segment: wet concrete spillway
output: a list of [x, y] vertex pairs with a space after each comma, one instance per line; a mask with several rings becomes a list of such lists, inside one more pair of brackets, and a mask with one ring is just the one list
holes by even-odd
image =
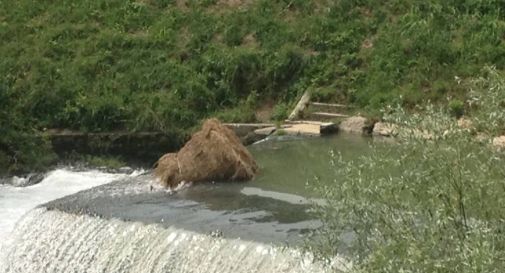
[[329, 150], [334, 149], [344, 154], [358, 154], [367, 149], [367, 140], [351, 138], [347, 139], [341, 136], [336, 138], [318, 138], [302, 140], [269, 141], [249, 147], [261, 167], [261, 172], [255, 180], [247, 183], [228, 183], [219, 181], [193, 185], [174, 192], [152, 187], [154, 178], [149, 173], [132, 176], [123, 176], [117, 180], [42, 204], [29, 212], [16, 224], [0, 252], [0, 272], [222, 272], [326, 272], [325, 268], [297, 249], [304, 241], [307, 233], [319, 227], [321, 223], [311, 212], [313, 202], [321, 202], [309, 187], [314, 176], [331, 181], [331, 174], [328, 170]]
[[[177, 228], [214, 236], [222, 236], [228, 238], [237, 238], [268, 243], [291, 244], [299, 243], [304, 232], [319, 226], [319, 222], [309, 215], [310, 205], [308, 200], [300, 196], [266, 191], [252, 187], [244, 183], [216, 183], [195, 185], [173, 193], [158, 189], [154, 191], [150, 186], [151, 175], [144, 175], [115, 182], [94, 188], [47, 203], [42, 206], [50, 210], [55, 210], [78, 215], [84, 214], [105, 219], [120, 219], [124, 221], [139, 222]], [[292, 200], [286, 200], [286, 196]], [[274, 198], [278, 195], [280, 199]]]

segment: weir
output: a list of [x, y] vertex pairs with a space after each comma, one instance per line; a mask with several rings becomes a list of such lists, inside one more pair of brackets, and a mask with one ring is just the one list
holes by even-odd
[[124, 177], [118, 181], [96, 187], [46, 203], [32, 210], [19, 221], [1, 250], [0, 259], [0, 272], [49, 272], [196, 272], [325, 272], [322, 264], [314, 263], [309, 255], [304, 255], [290, 246], [301, 244], [302, 234], [319, 226], [319, 222], [309, 215], [310, 200], [298, 195], [262, 190], [243, 183], [230, 184], [221, 183], [197, 185], [173, 193], [151, 187], [152, 176], [147, 174], [133, 177]]
[[237, 238], [268, 243], [276, 243], [284, 245], [295, 245], [301, 242], [303, 234], [320, 226], [320, 222], [309, 214], [310, 206], [310, 201], [301, 196], [292, 195], [296, 202], [289, 202], [285, 200], [285, 194], [269, 190], [269, 194], [250, 190], [250, 184], [242, 183], [220, 183], [195, 185], [174, 193], [168, 192], [164, 189], [155, 189], [150, 186], [154, 179], [150, 174], [127, 178], [61, 198], [43, 205], [47, 210], [56, 210], [73, 214], [83, 214], [108, 219], [121, 219], [125, 221], [136, 221], [148, 224], [158, 224], [168, 228], [173, 227], [204, 234], [219, 234], [228, 238]]
[[138, 222], [127, 222], [116, 219], [111, 220], [85, 215], [77, 215], [56, 211], [50, 211], [42, 207], [33, 210], [20, 221], [12, 236], [12, 241], [0, 255], [0, 272], [125, 272], [150, 272], [154, 273], [169, 272], [219, 273], [234, 272], [325, 272], [324, 268], [296, 250], [288, 250], [260, 243], [236, 239], [217, 238], [175, 228], [166, 228], [156, 224], [145, 224]]
[[[7, 242], [0, 242], [0, 273], [71, 272], [170, 272], [174, 273], [195, 272], [325, 272], [330, 269], [295, 249], [303, 244], [306, 234], [319, 227], [322, 223], [311, 213], [312, 203], [322, 201], [306, 186], [315, 173], [321, 179], [331, 182], [332, 174], [326, 166], [331, 158], [327, 147], [333, 147], [347, 156], [366, 149], [367, 141], [341, 136], [336, 138], [321, 138], [298, 141], [268, 141], [251, 147], [251, 151], [257, 159], [261, 167], [261, 171], [254, 181], [247, 183], [211, 183], [197, 184], [174, 193], [153, 186], [153, 177], [149, 174], [129, 176], [125, 175], [107, 178], [119, 180], [76, 193], [38, 206], [23, 217], [6, 237]], [[56, 170], [46, 180], [25, 192], [35, 203], [37, 196], [46, 194], [47, 187], [64, 187], [66, 180], [88, 183], [94, 181], [96, 174], [82, 174]], [[335, 272], [335, 268], [345, 271], [348, 265], [345, 259], [337, 257], [332, 263], [331, 272]], [[4, 203], [5, 208], [22, 203], [20, 195], [17, 201]], [[5, 192], [14, 197], [17, 190], [13, 189]], [[79, 179], [80, 175], [90, 176], [89, 179]], [[50, 181], [61, 181], [55, 184]]]

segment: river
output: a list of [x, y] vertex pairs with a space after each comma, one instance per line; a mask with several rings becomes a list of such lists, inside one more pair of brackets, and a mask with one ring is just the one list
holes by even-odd
[[[303, 243], [304, 234], [321, 224], [310, 213], [311, 204], [320, 201], [310, 188], [315, 175], [330, 184], [333, 179], [330, 164], [330, 150], [338, 151], [345, 157], [352, 158], [366, 153], [370, 139], [346, 135], [340, 135], [335, 137], [300, 139], [282, 137], [250, 146], [250, 150], [260, 166], [260, 173], [253, 182], [235, 183], [217, 182], [191, 186], [176, 193], [150, 187], [154, 180], [150, 174], [111, 174], [93, 170], [79, 172], [68, 169], [59, 169], [48, 173], [42, 182], [34, 186], [19, 188], [4, 185], [0, 185], [0, 241], [4, 244], [0, 258], [0, 272], [39, 272], [43, 267], [45, 272], [60, 272], [64, 269], [72, 269], [77, 272], [99, 272], [105, 271], [126, 272], [136, 272], [141, 265], [153, 272], [163, 272], [170, 264], [176, 272], [246, 272], [252, 268], [263, 268], [257, 272], [271, 272], [275, 268], [285, 268], [292, 272], [320, 272], [320, 267], [305, 264], [296, 252], [285, 254], [277, 248], [290, 247]], [[162, 256], [171, 252], [180, 260], [195, 263], [203, 259], [214, 271], [207, 270], [203, 267], [184, 270], [185, 266], [175, 262], [159, 262]], [[214, 253], [202, 253], [197, 240], [217, 249]], [[163, 238], [178, 241], [179, 248], [169, 243], [154, 247]], [[156, 259], [144, 256], [145, 251], [155, 251]], [[242, 266], [229, 258], [235, 254], [243, 262]], [[154, 245], [130, 245], [144, 241]], [[118, 236], [118, 231], [131, 237]], [[123, 253], [127, 248], [132, 248], [128, 254]], [[110, 234], [103, 230], [116, 230]], [[84, 270], [83, 266], [97, 270]], [[86, 252], [97, 253], [90, 257]], [[226, 271], [218, 265], [229, 267]], [[109, 249], [112, 244], [118, 249]], [[48, 265], [48, 260], [55, 262]]]

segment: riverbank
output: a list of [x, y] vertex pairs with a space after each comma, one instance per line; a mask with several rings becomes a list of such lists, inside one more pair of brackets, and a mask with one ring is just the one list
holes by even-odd
[[379, 110], [386, 105], [399, 103], [410, 109], [429, 100], [459, 108], [464, 105], [470, 92], [463, 84], [467, 80], [487, 75], [480, 69], [489, 64], [504, 72], [504, 7], [499, 2], [473, 3], [459, 3], [449, 1], [381, 3], [366, 1], [351, 4], [347, 1], [321, 3], [317, 1], [86, 1], [69, 3], [22, 1], [0, 3], [0, 38], [5, 42], [0, 45], [0, 168], [11, 173], [39, 168], [55, 161], [47, 142], [35, 138], [47, 128], [64, 128], [92, 134], [111, 131], [175, 133], [183, 139], [201, 120], [213, 116], [227, 122], [258, 122], [254, 112], [267, 103], [273, 106], [273, 120], [283, 121], [300, 95], [310, 89], [319, 101], [352, 105], [374, 117], [380, 117]]
[[[267, 141], [249, 147], [263, 169], [255, 181], [248, 183], [207, 183], [188, 188], [173, 195], [164, 191], [153, 191], [146, 179], [124, 180], [73, 195], [47, 204], [50, 211], [33, 210], [34, 217], [28, 215], [15, 237], [20, 239], [34, 234], [35, 240], [18, 240], [12, 252], [23, 253], [26, 245], [30, 245], [42, 238], [61, 237], [62, 231], [55, 227], [64, 227], [66, 234], [79, 242], [81, 233], [70, 227], [72, 223], [95, 235], [85, 238], [99, 252], [109, 248], [113, 244], [105, 243], [100, 247], [101, 238], [116, 237], [102, 233], [110, 223], [129, 227], [132, 234], [127, 241], [121, 240], [120, 254], [114, 256], [123, 262], [123, 251], [135, 251], [139, 249], [134, 234], [150, 236], [167, 233], [173, 219], [179, 225], [178, 234], [195, 234], [185, 229], [197, 231], [198, 238], [228, 241], [238, 236], [257, 241], [288, 238], [298, 240], [307, 238], [296, 233], [307, 235], [307, 225], [315, 224], [316, 237], [310, 237], [310, 249], [325, 261], [338, 254], [346, 253], [354, 265], [350, 272], [359, 272], [359, 268], [367, 268], [371, 272], [382, 272], [386, 267], [419, 269], [443, 264], [448, 272], [475, 272], [462, 261], [471, 259], [472, 263], [490, 269], [503, 268], [500, 260], [502, 248], [485, 248], [487, 259], [481, 259], [482, 242], [500, 244], [504, 242], [501, 231], [503, 200], [503, 154], [497, 153], [475, 142], [470, 131], [459, 128], [455, 118], [449, 116], [443, 108], [423, 110], [423, 115], [406, 115], [402, 112], [389, 116], [387, 121], [396, 120], [405, 126], [399, 128], [399, 145], [353, 135], [341, 134], [334, 137], [293, 139], [293, 136], [277, 136], [277, 141]], [[16, 262], [17, 255], [10, 255], [8, 259], [10, 268], [22, 268], [25, 264]], [[411, 129], [434, 133], [428, 140], [421, 134], [410, 134]], [[86, 252], [78, 248], [68, 248], [78, 256]], [[54, 249], [51, 238], [47, 244], [35, 244]], [[360, 242], [367, 242], [364, 248], [351, 247]], [[384, 259], [358, 259], [362, 257], [388, 257]], [[138, 264], [150, 258], [139, 256]], [[141, 232], [145, 227], [157, 232]], [[357, 233], [349, 233], [349, 227], [354, 227]], [[446, 133], [448, 123], [454, 130]], [[170, 251], [172, 244], [159, 253]], [[438, 255], [433, 257], [433, 249], [439, 250]], [[66, 265], [52, 263], [52, 268]], [[213, 257], [221, 251], [213, 250]], [[49, 256], [56, 251], [45, 251]], [[68, 259], [75, 256], [65, 253]], [[88, 228], [96, 224], [98, 229]], [[462, 252], [459, 245], [466, 246]], [[65, 224], [58, 224], [64, 218]], [[413, 255], [409, 250], [417, 250]]]

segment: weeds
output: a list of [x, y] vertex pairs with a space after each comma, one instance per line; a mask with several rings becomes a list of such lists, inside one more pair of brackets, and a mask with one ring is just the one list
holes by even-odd
[[502, 72], [498, 71], [492, 67], [488, 67], [484, 69], [484, 76], [472, 81], [470, 85], [472, 89], [469, 95], [468, 103], [472, 110], [472, 117], [477, 129], [487, 134], [496, 135], [504, 133], [505, 127], [505, 77]]

